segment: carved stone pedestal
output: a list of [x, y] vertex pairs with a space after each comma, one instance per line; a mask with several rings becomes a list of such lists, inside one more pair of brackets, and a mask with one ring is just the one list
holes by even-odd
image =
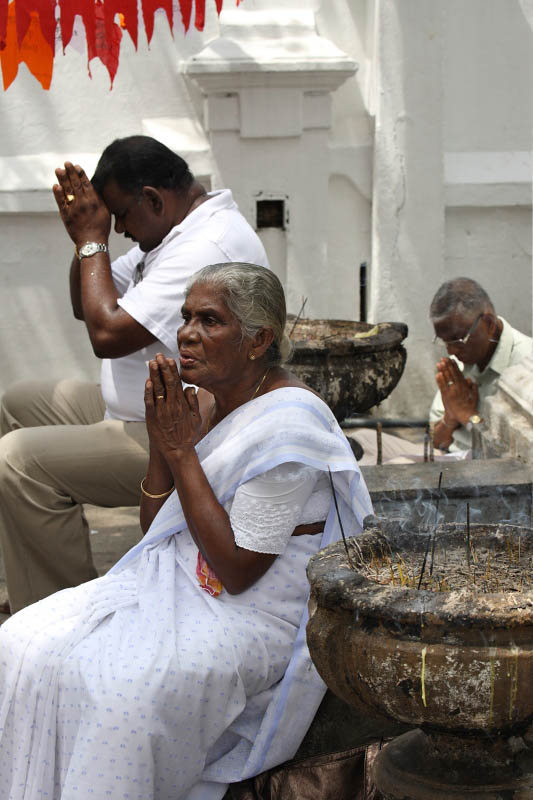
[[497, 392], [487, 400], [487, 426], [484, 436], [487, 453], [494, 455], [507, 455], [529, 464], [533, 464], [533, 355], [530, 355], [518, 364], [510, 367], [502, 373]]
[[[501, 737], [450, 737], [443, 734], [427, 734], [420, 729], [403, 734], [393, 740], [378, 754], [374, 767], [374, 780], [385, 800], [468, 800], [526, 800], [533, 796], [533, 756], [520, 739], [508, 741]], [[513, 749], [514, 741], [520, 744]]]

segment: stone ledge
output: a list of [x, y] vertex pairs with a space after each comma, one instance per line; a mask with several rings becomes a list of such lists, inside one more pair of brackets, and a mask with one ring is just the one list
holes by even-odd
[[444, 522], [464, 521], [466, 517], [466, 504], [470, 504], [470, 514], [473, 522], [490, 522], [508, 520], [514, 523], [530, 526], [533, 512], [532, 499], [533, 467], [509, 458], [492, 458], [479, 460], [372, 466], [363, 466], [362, 470], [377, 516], [410, 518], [432, 525], [434, 521], [440, 471], [443, 473], [441, 499], [438, 512]]
[[444, 171], [445, 203], [446, 207], [466, 207], [532, 206], [532, 190], [531, 179], [533, 167], [531, 153], [524, 151], [506, 151], [484, 152], [448, 152], [444, 154]]
[[[0, 163], [0, 214], [25, 213], [57, 213], [57, 207], [52, 191], [52, 185], [56, 182], [55, 169], [68, 159], [76, 164], [81, 164], [89, 176], [93, 174], [101, 153], [65, 153], [43, 152], [32, 154], [1, 158]], [[187, 161], [193, 173], [209, 188], [216, 169], [209, 142], [203, 129], [196, 120], [177, 118], [148, 118], [143, 120], [141, 133], [157, 138]]]

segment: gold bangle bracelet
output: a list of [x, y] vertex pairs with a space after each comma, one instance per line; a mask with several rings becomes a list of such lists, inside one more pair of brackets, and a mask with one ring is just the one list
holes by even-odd
[[163, 493], [159, 494], [153, 494], [146, 491], [143, 484], [146, 478], [146, 476], [142, 480], [140, 485], [141, 491], [145, 496], [151, 499], [161, 499], [167, 497], [174, 491], [174, 487]]

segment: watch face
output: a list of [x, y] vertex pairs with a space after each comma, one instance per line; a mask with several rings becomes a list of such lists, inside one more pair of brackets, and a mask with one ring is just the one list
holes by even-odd
[[100, 243], [92, 242], [88, 242], [79, 248], [79, 255], [82, 257], [88, 257], [93, 255], [98, 252], [103, 252], [107, 251], [106, 245]]
[[482, 419], [477, 413], [470, 418], [470, 422], [473, 424], [478, 424], [482, 422]]

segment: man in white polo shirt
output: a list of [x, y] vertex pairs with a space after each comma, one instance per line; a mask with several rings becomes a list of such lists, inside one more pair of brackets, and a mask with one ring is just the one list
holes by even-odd
[[[82, 502], [110, 507], [139, 504], [140, 483], [148, 463], [148, 439], [145, 428], [143, 394], [148, 362], [158, 351], [173, 357], [177, 354], [176, 335], [187, 281], [199, 269], [211, 263], [238, 261], [269, 266], [261, 241], [238, 210], [229, 190], [208, 193], [192, 176], [185, 161], [151, 137], [135, 136], [114, 141], [103, 153], [91, 182], [81, 168], [68, 162], [56, 172], [58, 183], [53, 190], [63, 223], [76, 248], [70, 271], [71, 300], [75, 317], [84, 321], [95, 354], [102, 359], [101, 386], [70, 380], [15, 384], [4, 396], [0, 413], [0, 532], [11, 611], [15, 611], [58, 590], [96, 578]], [[137, 243], [126, 255], [110, 263], [108, 241], [113, 215], [116, 231]]]

